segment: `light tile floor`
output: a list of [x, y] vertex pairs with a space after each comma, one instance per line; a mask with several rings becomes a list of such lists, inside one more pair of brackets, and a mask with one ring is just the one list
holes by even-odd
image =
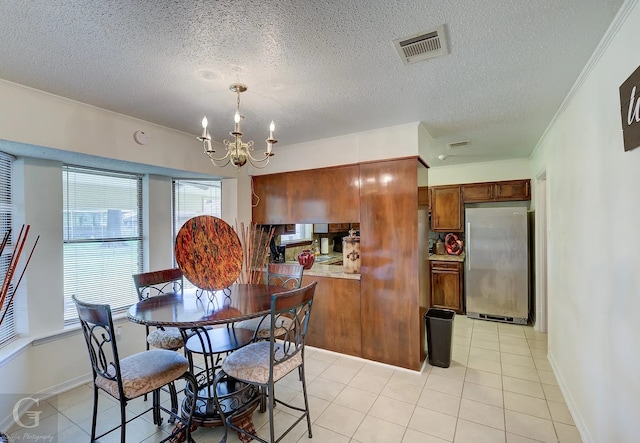
[[[529, 327], [474, 320], [456, 315], [454, 322], [453, 361], [449, 368], [427, 366], [419, 373], [308, 347], [306, 351], [306, 372], [312, 419], [313, 441], [324, 443], [475, 443], [582, 442], [546, 358], [547, 337]], [[92, 392], [90, 385], [84, 385], [48, 400], [40, 406], [42, 426], [50, 426], [56, 433], [58, 442], [88, 442], [91, 422]], [[157, 429], [148, 415], [130, 424], [127, 441], [153, 443], [166, 436], [167, 425]], [[295, 370], [276, 385], [277, 397], [302, 405], [300, 384]], [[117, 404], [103, 394], [99, 418], [100, 427], [117, 423], [119, 415]], [[192, 435], [197, 442], [219, 442], [223, 430], [200, 428]], [[306, 423], [302, 421], [282, 442], [307, 442]], [[282, 408], [276, 408], [276, 432], [286, 428], [294, 419]], [[267, 414], [255, 412], [254, 422], [261, 436], [268, 435]], [[146, 406], [140, 398], [128, 406], [132, 412]], [[101, 443], [117, 442], [120, 436], [115, 433], [101, 439]], [[26, 430], [14, 429], [15, 436], [21, 437]], [[238, 443], [237, 435], [230, 434], [229, 442]]]

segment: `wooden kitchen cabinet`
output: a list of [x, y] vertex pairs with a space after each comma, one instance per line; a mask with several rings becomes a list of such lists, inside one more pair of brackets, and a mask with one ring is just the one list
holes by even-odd
[[508, 201], [525, 201], [531, 199], [530, 188], [530, 180], [527, 179], [523, 180], [517, 180], [494, 182], [473, 183], [460, 185], [463, 203], [487, 202]]
[[306, 344], [316, 347], [355, 356], [361, 356], [360, 280], [350, 279], [310, 276], [304, 275], [302, 283], [303, 287], [313, 281], [317, 282], [307, 334]]
[[491, 201], [493, 197], [493, 183], [472, 183], [470, 184], [464, 184], [460, 185], [462, 196], [463, 203], [484, 202]]
[[431, 210], [432, 214], [431, 219], [431, 230], [437, 232], [461, 232], [463, 229], [463, 206], [461, 198], [461, 191], [459, 185], [449, 185], [447, 186], [437, 186], [431, 188], [432, 193]]
[[529, 200], [531, 199], [530, 186], [530, 180], [522, 180], [504, 181], [495, 183], [495, 199], [498, 201], [516, 201]]
[[259, 224], [325, 223], [330, 220], [347, 220], [351, 222], [360, 221], [359, 198], [359, 165], [347, 165], [336, 167], [253, 176], [254, 204], [252, 208], [252, 222]]
[[431, 206], [431, 190], [432, 189], [427, 186], [423, 186], [418, 188], [418, 206], [427, 206], [430, 210]]
[[431, 307], [444, 308], [451, 309], [460, 314], [463, 313], [463, 262], [454, 262], [430, 260], [431, 289]]
[[328, 229], [329, 233], [333, 233], [346, 232], [350, 230], [351, 224], [349, 223], [329, 223], [328, 225]]

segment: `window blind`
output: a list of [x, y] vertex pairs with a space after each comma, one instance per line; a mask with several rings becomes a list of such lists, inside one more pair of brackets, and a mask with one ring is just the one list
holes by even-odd
[[[3, 236], [12, 227], [12, 175], [13, 157], [4, 153], [0, 153], [0, 236]], [[13, 289], [11, 288], [5, 300], [4, 306], [0, 306], [0, 317], [6, 312], [5, 318], [0, 326], [0, 347], [17, 337], [17, 330], [14, 312], [13, 303], [9, 303]], [[10, 259], [13, 249], [13, 239], [18, 235], [12, 232], [11, 237], [0, 258], [0, 278], [3, 278], [8, 270]]]
[[[177, 234], [184, 223], [191, 218], [200, 215], [211, 215], [217, 217], [221, 217], [221, 180], [185, 180], [173, 179], [172, 203], [173, 217], [173, 233], [174, 245]], [[189, 281], [185, 281], [185, 288], [193, 288]], [[174, 265], [177, 265], [175, 261], [175, 253], [174, 256]]]
[[138, 300], [132, 278], [133, 274], [142, 272], [143, 259], [142, 204], [142, 176], [138, 175], [68, 166], [63, 167], [64, 317], [65, 324], [77, 323], [77, 312], [71, 297], [75, 294], [85, 302], [110, 304], [114, 313], [122, 312]]

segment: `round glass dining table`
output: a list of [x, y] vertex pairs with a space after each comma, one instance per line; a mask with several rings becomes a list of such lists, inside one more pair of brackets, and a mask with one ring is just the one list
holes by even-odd
[[[215, 291], [187, 290], [182, 293], [171, 293], [150, 297], [131, 306], [127, 314], [129, 320], [135, 323], [159, 327], [176, 327], [181, 329], [186, 344], [187, 331], [192, 330], [207, 337], [207, 328], [218, 325], [227, 325], [244, 320], [269, 315], [272, 295], [288, 291], [288, 288], [259, 284], [234, 284], [227, 289]], [[198, 394], [198, 403], [203, 406], [194, 412], [193, 426], [222, 426], [218, 413], [210, 407], [211, 386], [205, 382]], [[252, 411], [248, 409], [241, 427], [253, 430]], [[208, 373], [205, 379], [212, 380], [214, 374]], [[193, 370], [193, 361], [189, 351], [189, 360]], [[229, 386], [223, 389], [229, 390]]]

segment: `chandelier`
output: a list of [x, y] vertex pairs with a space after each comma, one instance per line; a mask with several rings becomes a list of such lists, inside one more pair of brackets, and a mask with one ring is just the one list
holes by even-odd
[[273, 120], [269, 128], [269, 136], [266, 141], [267, 145], [267, 150], [262, 157], [256, 157], [252, 156], [254, 141], [242, 142], [241, 120], [245, 117], [240, 112], [240, 94], [247, 90], [247, 86], [239, 83], [234, 83], [228, 88], [233, 92], [237, 94], [237, 106], [234, 118], [235, 125], [234, 129], [230, 134], [233, 138], [230, 140], [225, 139], [223, 142], [227, 153], [221, 157], [215, 157], [215, 151], [211, 144], [211, 137], [207, 129], [208, 123], [206, 116], [202, 120], [203, 131], [201, 136], [197, 137], [203, 144], [203, 148], [204, 152], [215, 166], [224, 167], [231, 162], [236, 168], [240, 168], [248, 162], [253, 166], [260, 169], [264, 168], [268, 163], [270, 158], [274, 155], [272, 151], [273, 145], [278, 142], [273, 138], [273, 134], [275, 127]]

